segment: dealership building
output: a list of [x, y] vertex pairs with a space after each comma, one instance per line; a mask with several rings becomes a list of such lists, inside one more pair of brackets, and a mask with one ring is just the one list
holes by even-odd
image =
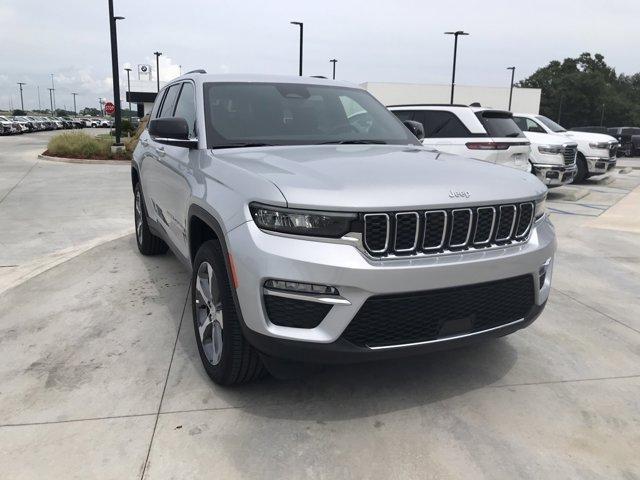
[[[385, 105], [412, 104], [450, 104], [451, 85], [439, 84], [396, 83], [384, 82], [366, 82], [359, 85], [372, 94]], [[455, 90], [454, 103], [466, 105], [477, 102], [484, 107], [507, 110], [509, 101], [509, 87], [496, 87], [456, 85]], [[539, 113], [541, 94], [541, 90], [534, 88], [514, 88], [511, 111], [523, 113]]]

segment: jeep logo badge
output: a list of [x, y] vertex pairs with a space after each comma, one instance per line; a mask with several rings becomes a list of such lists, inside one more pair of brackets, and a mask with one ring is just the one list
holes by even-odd
[[450, 189], [449, 193], [449, 197], [452, 198], [470, 198], [470, 193], [467, 191], [459, 191], [451, 189]]

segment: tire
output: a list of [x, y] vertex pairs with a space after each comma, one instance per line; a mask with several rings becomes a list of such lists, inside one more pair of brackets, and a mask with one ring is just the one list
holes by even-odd
[[579, 152], [576, 159], [577, 171], [572, 183], [580, 183], [586, 180], [589, 176], [587, 164], [585, 157]]
[[194, 329], [198, 351], [206, 373], [218, 385], [232, 385], [256, 380], [266, 373], [258, 352], [244, 339], [232, 294], [229, 279], [225, 265], [223, 251], [218, 241], [210, 240], [202, 244], [195, 256], [191, 284], [191, 294]]
[[134, 221], [136, 236], [136, 242], [140, 253], [146, 256], [153, 255], [163, 254], [167, 252], [168, 248], [167, 244], [160, 238], [153, 234], [149, 228], [147, 218], [146, 206], [145, 206], [140, 183], [137, 183], [134, 188]]

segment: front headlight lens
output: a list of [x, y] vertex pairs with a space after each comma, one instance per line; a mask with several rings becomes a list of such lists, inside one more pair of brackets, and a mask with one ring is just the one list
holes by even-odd
[[336, 238], [340, 238], [351, 230], [351, 223], [357, 218], [356, 214], [336, 212], [325, 212], [284, 208], [253, 203], [249, 206], [253, 219], [260, 229], [292, 234]]
[[608, 149], [610, 145], [608, 142], [599, 142], [595, 143], [591, 143], [589, 144], [591, 148], [600, 149]]
[[536, 201], [535, 204], [535, 210], [534, 215], [535, 221], [536, 221], [540, 219], [545, 215], [547, 211], [546, 206], [546, 195], [541, 199]]
[[563, 149], [562, 145], [542, 145], [538, 146], [538, 151], [543, 154], [558, 154], [562, 153]]

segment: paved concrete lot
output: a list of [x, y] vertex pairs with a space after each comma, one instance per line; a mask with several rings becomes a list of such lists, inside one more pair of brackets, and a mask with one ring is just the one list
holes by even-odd
[[[3, 478], [19, 479], [318, 478], [583, 478], [640, 479], [640, 229], [640, 170], [550, 192], [549, 200], [560, 241], [553, 290], [545, 313], [527, 330], [473, 347], [393, 362], [333, 367], [299, 381], [266, 380], [232, 389], [213, 386], [201, 367], [194, 340], [188, 298], [188, 275], [172, 255], [149, 259], [138, 255], [132, 234], [104, 242], [105, 236], [131, 226], [128, 167], [35, 163], [36, 140], [0, 138], [0, 175], [5, 189], [0, 206], [0, 238], [3, 262], [34, 263], [65, 248], [66, 260], [0, 292], [0, 460]], [[9, 205], [31, 219], [38, 208], [45, 208], [46, 230], [9, 212]], [[55, 183], [54, 197], [66, 213], [58, 214], [46, 189], [49, 182]], [[15, 233], [18, 228], [31, 238], [41, 229], [51, 238], [34, 242]], [[64, 192], [76, 192], [75, 202], [64, 203]], [[93, 232], [80, 232], [84, 215]]]

